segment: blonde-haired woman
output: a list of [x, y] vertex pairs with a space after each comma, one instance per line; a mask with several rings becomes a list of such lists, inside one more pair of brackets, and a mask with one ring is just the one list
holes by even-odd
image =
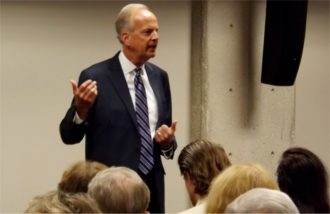
[[250, 164], [236, 164], [231, 166], [226, 169], [214, 179], [211, 185], [210, 191], [207, 198], [206, 213], [223, 213], [225, 210], [227, 205], [235, 199], [235, 198], [251, 189], [259, 187], [273, 189], [279, 189], [277, 184], [275, 180], [271, 174], [259, 164], [254, 163]]

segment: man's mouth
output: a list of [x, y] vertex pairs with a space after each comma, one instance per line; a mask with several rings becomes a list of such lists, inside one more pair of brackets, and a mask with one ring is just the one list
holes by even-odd
[[156, 43], [155, 45], [148, 45], [148, 49], [156, 49], [157, 47]]

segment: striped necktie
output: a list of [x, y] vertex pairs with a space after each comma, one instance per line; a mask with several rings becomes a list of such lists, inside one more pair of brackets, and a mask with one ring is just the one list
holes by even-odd
[[145, 88], [142, 81], [141, 74], [141, 68], [136, 68], [135, 71], [136, 74], [134, 79], [135, 91], [136, 115], [137, 119], [138, 129], [140, 136], [141, 143], [140, 156], [139, 168], [141, 172], [147, 175], [153, 167], [154, 162], [153, 155], [153, 142], [151, 138], [149, 122], [149, 117], [147, 101], [146, 95]]

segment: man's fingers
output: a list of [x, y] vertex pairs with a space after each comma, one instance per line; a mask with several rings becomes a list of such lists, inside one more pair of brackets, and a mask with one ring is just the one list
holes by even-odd
[[77, 83], [77, 82], [73, 80], [69, 81], [71, 82], [73, 92], [75, 97], [75, 101], [76, 107], [80, 109], [88, 107], [86, 108], [88, 108], [93, 104], [97, 95], [98, 94], [96, 81], [93, 81], [89, 79], [89, 80], [84, 81], [79, 87]]
[[89, 90], [88, 91], [85, 96], [85, 98], [84, 96], [85, 100], [92, 102], [93, 102], [96, 96], [97, 96], [98, 90], [97, 92], [97, 87], [95, 87]]
[[93, 81], [89, 79], [84, 82], [78, 87], [78, 85], [76, 81], [74, 80], [70, 80], [74, 94], [74, 95], [81, 94], [85, 93], [88, 88], [91, 88], [95, 86], [96, 85], [96, 81]]
[[89, 100], [96, 96], [97, 92], [97, 86], [96, 81], [88, 80], [84, 81], [79, 87], [75, 81], [71, 80], [71, 83], [74, 91], [74, 95], [79, 99], [84, 100]]
[[94, 98], [96, 96], [97, 92], [97, 88], [96, 81], [91, 82], [88, 86], [87, 84], [87, 86], [84, 90], [81, 95], [85, 100], [90, 100]]
[[176, 130], [176, 128], [178, 121], [173, 121], [170, 127], [166, 126], [168, 125], [163, 125], [156, 130], [156, 133], [159, 135], [163, 135], [167, 134], [166, 135], [174, 133]]
[[85, 81], [78, 87], [81, 89], [86, 89], [84, 88], [88, 87], [88, 84], [89, 86], [92, 82], [93, 81], [89, 79]]

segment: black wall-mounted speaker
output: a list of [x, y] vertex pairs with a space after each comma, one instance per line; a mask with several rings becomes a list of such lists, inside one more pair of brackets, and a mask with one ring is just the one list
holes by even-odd
[[262, 67], [261, 82], [267, 84], [282, 86], [290, 86], [294, 84], [300, 64], [304, 43], [306, 24], [308, 0], [267, 0], [266, 11], [265, 36], [264, 39], [263, 56]]

